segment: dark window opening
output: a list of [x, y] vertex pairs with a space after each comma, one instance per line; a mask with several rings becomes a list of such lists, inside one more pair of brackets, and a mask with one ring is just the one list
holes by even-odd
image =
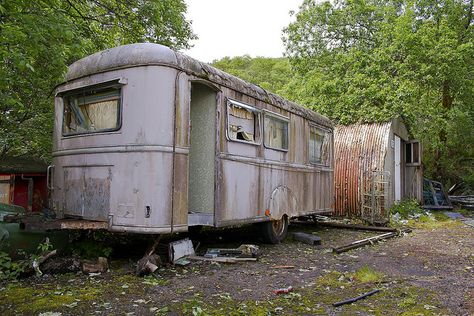
[[421, 162], [421, 147], [419, 142], [417, 141], [412, 141], [414, 142], [410, 142], [406, 143], [405, 148], [405, 163], [408, 164], [420, 164]]

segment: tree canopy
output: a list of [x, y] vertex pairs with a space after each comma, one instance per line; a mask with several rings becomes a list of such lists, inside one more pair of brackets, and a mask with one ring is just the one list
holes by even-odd
[[219, 60], [215, 60], [212, 64], [213, 66], [247, 81], [255, 84], [269, 91], [276, 93], [280, 93], [290, 79], [291, 71], [289, 60], [286, 58], [272, 58], [260, 57], [252, 58], [248, 55], [229, 58], [231, 57], [225, 57]]
[[119, 45], [137, 42], [151, 42], [163, 44], [176, 49], [189, 47], [189, 41], [195, 37], [191, 29], [190, 22], [185, 19], [186, 6], [183, 0], [154, 0], [150, 1], [136, 0], [40, 0], [36, 1], [22, 0], [0, 0], [0, 58], [2, 62], [0, 68], [0, 157], [5, 154], [16, 155], [28, 154], [44, 158], [50, 156], [53, 115], [53, 89], [62, 79], [68, 65], [80, 58], [100, 50]]
[[296, 20], [284, 30], [284, 40], [288, 57], [296, 74], [284, 89], [284, 95], [327, 115], [338, 123], [370, 122], [383, 121], [398, 116], [405, 119], [413, 135], [423, 142], [426, 171], [428, 175], [449, 182], [457, 181], [461, 178], [474, 184], [474, 41], [473, 0], [411, 0], [339, 0], [321, 3], [314, 0], [305, 0], [296, 15]]

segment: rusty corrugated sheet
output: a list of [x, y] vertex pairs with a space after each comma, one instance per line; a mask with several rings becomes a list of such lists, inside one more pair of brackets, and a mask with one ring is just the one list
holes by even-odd
[[335, 171], [334, 169], [335, 185], [335, 200], [334, 215], [338, 216], [355, 217], [360, 215], [360, 188], [359, 183], [363, 171], [384, 170], [384, 159], [387, 151], [391, 122], [379, 124], [357, 124], [346, 126], [338, 126], [335, 128], [334, 139]]

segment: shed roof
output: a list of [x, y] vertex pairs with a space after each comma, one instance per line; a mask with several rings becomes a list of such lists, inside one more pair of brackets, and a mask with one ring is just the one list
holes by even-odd
[[0, 157], [0, 173], [45, 173], [48, 165], [43, 161], [39, 159], [26, 157], [14, 157], [9, 156], [5, 157]]
[[327, 126], [332, 126], [331, 121], [326, 117], [265, 90], [258, 86], [247, 82], [243, 80], [183, 54], [172, 50], [166, 46], [150, 43], [139, 43], [116, 47], [99, 52], [79, 60], [71, 65], [66, 75], [66, 81], [69, 81], [98, 73], [117, 69], [150, 65], [164, 65], [175, 68], [217, 84], [236, 90], [260, 100], [264, 101], [288, 111], [305, 117], [322, 125]]

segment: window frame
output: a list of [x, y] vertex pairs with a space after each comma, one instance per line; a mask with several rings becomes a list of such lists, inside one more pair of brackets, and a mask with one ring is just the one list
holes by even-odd
[[[227, 97], [226, 104], [226, 127], [225, 131], [226, 139], [229, 141], [252, 145], [256, 146], [260, 146], [262, 143], [262, 138], [263, 134], [262, 129], [263, 124], [262, 123], [262, 110], [250, 105], [228, 98]], [[249, 141], [238, 139], [231, 138], [229, 134], [230, 122], [230, 114], [229, 107], [231, 106], [235, 106], [243, 108], [250, 111], [250, 112], [254, 113], [258, 120], [255, 128], [255, 132], [259, 132], [254, 134], [256, 140], [258, 135], [258, 141]]]
[[[274, 112], [268, 110], [264, 110], [263, 113], [264, 113], [263, 122], [263, 143], [264, 147], [270, 149], [284, 152], [288, 152], [290, 147], [290, 118]], [[266, 144], [265, 137], [266, 128], [265, 119], [267, 116], [285, 122], [287, 125], [287, 149], [274, 147]]]
[[[422, 162], [422, 151], [421, 142], [418, 140], [413, 140], [405, 142], [404, 155], [404, 161], [406, 166], [420, 166]], [[418, 155], [418, 162], [413, 162], [414, 152], [414, 143], [418, 144], [418, 151], [417, 149]], [[411, 146], [410, 158], [410, 162], [407, 161], [407, 146]]]
[[[105, 133], [109, 133], [119, 131], [122, 127], [122, 122], [123, 114], [122, 116], [123, 104], [123, 86], [127, 83], [121, 78], [101, 83], [85, 86], [75, 89], [63, 91], [57, 94], [57, 97], [61, 98], [62, 103], [61, 132], [62, 137], [65, 138], [76, 136], [85, 136]], [[75, 95], [93, 90], [98, 90], [99, 92], [102, 90], [106, 90], [109, 89], [115, 89], [119, 90], [118, 99], [117, 127], [105, 129], [95, 130], [97, 131], [92, 130], [84, 132], [80, 132], [66, 133], [64, 129], [64, 125], [66, 104], [66, 99]]]
[[[319, 166], [330, 167], [331, 165], [331, 159], [330, 159], [332, 154], [331, 149], [332, 149], [331, 144], [331, 139], [333, 132], [329, 129], [314, 123], [310, 122], [309, 125], [309, 129], [308, 140], [307, 145], [308, 143], [308, 161], [311, 165], [315, 166]], [[315, 162], [311, 161], [311, 153], [310, 149], [311, 135], [311, 129], [314, 128], [324, 132], [325, 134], [329, 135], [330, 139], [328, 140], [329, 144], [329, 150], [328, 148], [329, 154], [329, 158], [327, 163], [322, 162], [321, 158], [321, 162]], [[323, 143], [324, 145], [324, 141], [323, 139]], [[322, 158], [322, 154], [321, 157]]]

